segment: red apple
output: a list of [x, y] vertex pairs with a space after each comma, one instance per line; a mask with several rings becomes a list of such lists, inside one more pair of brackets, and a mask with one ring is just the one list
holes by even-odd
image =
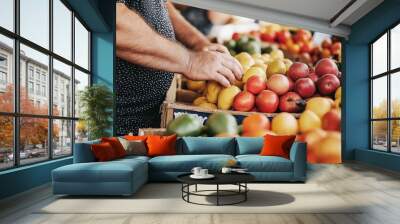
[[253, 94], [257, 95], [259, 93], [266, 88], [266, 84], [265, 82], [260, 76], [254, 75], [249, 78], [246, 83], [246, 90]]
[[279, 99], [278, 95], [274, 92], [270, 90], [263, 90], [256, 98], [256, 103], [257, 109], [261, 112], [270, 113], [274, 113], [278, 108], [279, 103]]
[[300, 50], [301, 53], [308, 53], [312, 51], [313, 47], [312, 42], [306, 42], [302, 44]]
[[270, 33], [261, 33], [260, 38], [263, 42], [274, 42], [274, 40], [275, 36]]
[[294, 81], [295, 81], [300, 78], [304, 78], [308, 76], [309, 72], [309, 70], [308, 66], [304, 63], [298, 62], [296, 62], [292, 64], [288, 70], [287, 74], [289, 78], [290, 78]]
[[306, 42], [310, 40], [312, 36], [310, 32], [310, 31], [302, 29], [299, 29], [295, 34], [293, 37], [293, 40], [296, 42]]
[[316, 88], [314, 83], [312, 79], [310, 78], [299, 78], [295, 83], [295, 92], [296, 92], [302, 97], [307, 98], [312, 96], [315, 94]]
[[279, 74], [273, 74], [267, 81], [267, 88], [272, 91], [279, 95], [282, 95], [289, 91], [289, 84], [290, 86], [289, 80], [285, 75]]
[[232, 34], [232, 38], [230, 38], [236, 41], [238, 41], [240, 38], [240, 34], [235, 32], [235, 33]]
[[331, 131], [340, 131], [341, 129], [341, 117], [340, 110], [334, 109], [331, 110], [323, 115], [322, 120], [322, 127], [324, 130]]
[[317, 82], [319, 77], [317, 76], [315, 72], [311, 72], [308, 76], [308, 78], [310, 78], [315, 84]]
[[301, 97], [301, 96], [294, 92], [287, 92], [287, 93], [281, 96], [280, 99], [279, 108], [281, 112], [298, 113], [303, 111], [305, 107], [305, 102]]
[[340, 85], [340, 81], [336, 75], [332, 74], [326, 74], [324, 75], [318, 79], [317, 84], [318, 89], [321, 94], [324, 95], [328, 95], [333, 94]]
[[335, 61], [329, 58], [324, 58], [320, 60], [319, 60], [316, 65], [315, 68], [315, 73], [320, 77], [326, 74], [333, 74], [337, 76], [339, 73], [339, 71]]
[[291, 35], [289, 31], [287, 30], [282, 30], [278, 32], [276, 32], [275, 36], [277, 40], [278, 43], [285, 44], [290, 38], [291, 40]]
[[293, 91], [294, 87], [294, 83], [295, 84], [290, 78], [288, 78], [289, 82], [289, 90], [287, 91]]
[[247, 91], [243, 91], [241, 92], [235, 96], [233, 103], [233, 108], [238, 111], [249, 111], [254, 107], [255, 103], [255, 96], [251, 93]]

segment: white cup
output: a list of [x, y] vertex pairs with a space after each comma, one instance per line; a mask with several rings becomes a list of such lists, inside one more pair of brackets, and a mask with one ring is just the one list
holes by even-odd
[[225, 174], [225, 173], [229, 173], [233, 170], [231, 168], [227, 167], [222, 167], [222, 168], [221, 172]]
[[192, 168], [191, 172], [195, 175], [197, 175], [198, 176], [202, 174], [200, 173], [202, 169], [202, 167], [194, 167], [195, 168]]
[[208, 174], [208, 169], [201, 169], [200, 172], [200, 176], [207, 176]]

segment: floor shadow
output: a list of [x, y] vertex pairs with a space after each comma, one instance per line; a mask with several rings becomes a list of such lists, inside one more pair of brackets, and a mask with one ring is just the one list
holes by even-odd
[[[252, 190], [248, 192], [247, 201], [242, 203], [236, 204], [236, 206], [249, 207], [256, 207], [275, 206], [289, 204], [295, 201], [295, 199], [292, 195], [284, 193], [272, 191]], [[224, 204], [233, 202], [241, 200], [243, 196], [229, 196], [227, 197], [220, 197], [220, 203]], [[207, 196], [206, 201], [211, 204], [216, 204], [216, 192], [209, 195], [211, 196]]]

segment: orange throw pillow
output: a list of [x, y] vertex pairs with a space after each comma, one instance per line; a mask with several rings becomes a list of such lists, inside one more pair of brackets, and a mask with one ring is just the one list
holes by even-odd
[[96, 159], [96, 160], [100, 162], [113, 160], [117, 158], [117, 157], [113, 148], [111, 144], [107, 142], [103, 142], [98, 144], [93, 144], [91, 145], [91, 149]]
[[132, 141], [137, 140], [146, 141], [146, 140], [148, 136], [138, 136], [126, 135], [122, 137], [125, 138], [127, 140]]
[[110, 144], [114, 150], [115, 151], [115, 155], [119, 158], [127, 156], [126, 155], [126, 151], [123, 147], [123, 145], [119, 142], [118, 138], [114, 137], [103, 137], [101, 140], [101, 142], [106, 142], [110, 143]]
[[264, 142], [263, 147], [260, 153], [260, 155], [265, 156], [278, 156], [283, 157], [289, 159], [290, 151], [290, 149], [296, 137], [295, 135], [284, 136], [280, 136], [270, 135], [268, 134], [264, 136]]
[[176, 135], [173, 135], [169, 136], [147, 136], [147, 140], [146, 141], [148, 149], [148, 156], [155, 157], [153, 156], [170, 155], [175, 155], [176, 153], [176, 141], [177, 137]]

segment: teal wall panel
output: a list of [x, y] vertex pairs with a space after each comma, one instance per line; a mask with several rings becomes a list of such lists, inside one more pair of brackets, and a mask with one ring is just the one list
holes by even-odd
[[72, 157], [57, 160], [49, 161], [42, 163], [36, 164], [5, 171], [0, 172], [0, 181], [1, 185], [0, 192], [0, 199], [11, 196], [13, 195], [47, 183], [51, 180], [51, 171], [56, 168], [62, 166], [67, 165], [72, 163]]
[[393, 25], [400, 22], [400, 0], [386, 0], [356, 23], [351, 26], [351, 35], [344, 45], [345, 63], [344, 68], [345, 76], [343, 125], [343, 135], [344, 139], [343, 150], [343, 158], [349, 160], [353, 159], [385, 168], [395, 170], [399, 170], [400, 164], [400, 160], [399, 156], [383, 153], [373, 151], [369, 149], [370, 134], [369, 113], [370, 98], [369, 93], [369, 44], [381, 34]]

